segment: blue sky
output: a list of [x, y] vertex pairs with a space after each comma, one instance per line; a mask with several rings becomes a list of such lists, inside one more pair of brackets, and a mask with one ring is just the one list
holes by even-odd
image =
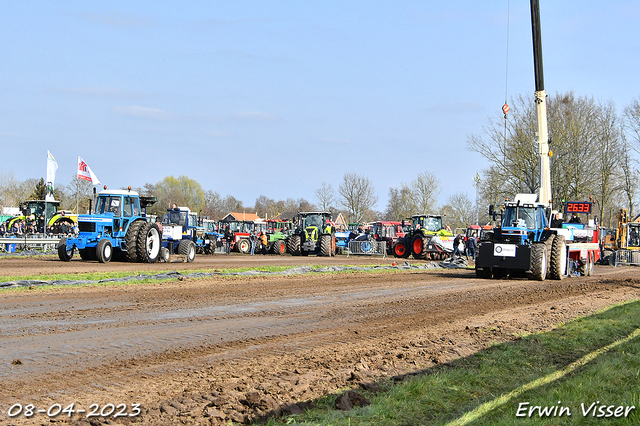
[[[361, 1], [347, 2], [250, 1], [168, 2], [159, 1], [5, 2], [0, 9], [0, 143], [6, 156], [0, 167], [0, 175], [11, 171], [18, 180], [45, 175], [47, 150], [51, 151], [59, 165], [55, 183], [68, 184], [76, 169], [77, 156], [81, 155], [103, 183], [113, 188], [154, 183], [169, 175], [187, 175], [208, 189], [232, 195], [251, 206], [259, 195], [279, 199], [303, 197], [311, 201], [323, 180], [337, 188], [346, 171], [370, 177], [379, 195], [378, 210], [385, 210], [389, 188], [409, 182], [426, 170], [436, 174], [442, 183], [441, 204], [453, 193], [464, 192], [474, 199], [473, 176], [487, 165], [479, 155], [466, 150], [467, 136], [480, 133], [491, 117], [499, 116], [505, 97], [507, 49], [507, 16], [509, 20], [509, 53], [508, 96], [533, 95], [534, 85], [529, 2], [525, 0], [436, 2], [423, 0], [402, 2]], [[569, 91], [615, 103], [619, 111], [639, 96], [640, 3], [636, 1], [541, 1], [545, 86], [550, 94]]]

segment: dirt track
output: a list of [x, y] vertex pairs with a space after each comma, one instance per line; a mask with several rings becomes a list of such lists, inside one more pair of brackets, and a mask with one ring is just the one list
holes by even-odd
[[[597, 266], [593, 277], [540, 282], [477, 280], [471, 270], [446, 271], [330, 274], [281, 277], [223, 277], [140, 285], [99, 286], [0, 293], [0, 376], [4, 390], [0, 399], [0, 424], [51, 424], [46, 413], [36, 413], [30, 420], [21, 415], [9, 420], [7, 410], [17, 403], [47, 410], [55, 404], [88, 410], [91, 404], [125, 404], [126, 413], [132, 413], [132, 404], [140, 404], [141, 414], [135, 417], [86, 417], [86, 413], [55, 417], [58, 422], [78, 424], [113, 421], [119, 424], [219, 424], [230, 419], [240, 422], [275, 414], [298, 412], [308, 401], [346, 386], [368, 386], [379, 377], [396, 377], [475, 352], [492, 342], [511, 339], [518, 333], [540, 330], [620, 301], [640, 298], [640, 270]], [[198, 258], [194, 264], [147, 265], [157, 270], [256, 266], [260, 264], [392, 263], [393, 259], [338, 258], [334, 259], [261, 256], [220, 258]], [[2, 275], [101, 270], [105, 268], [142, 271], [140, 264], [79, 262], [65, 263], [49, 259], [2, 259], [0, 265]]]

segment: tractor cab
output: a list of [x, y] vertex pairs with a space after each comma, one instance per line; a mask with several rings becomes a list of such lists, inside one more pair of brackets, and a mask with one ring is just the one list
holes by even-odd
[[548, 226], [547, 220], [545, 215], [546, 207], [545, 205], [537, 203], [537, 194], [517, 194], [515, 202], [506, 202], [504, 206], [502, 225], [500, 229], [495, 229], [494, 232], [501, 233], [503, 242], [517, 244], [522, 244], [541, 241], [543, 233]]
[[438, 215], [413, 215], [412, 218], [413, 230], [421, 230], [425, 233], [436, 233], [443, 230], [442, 216]]

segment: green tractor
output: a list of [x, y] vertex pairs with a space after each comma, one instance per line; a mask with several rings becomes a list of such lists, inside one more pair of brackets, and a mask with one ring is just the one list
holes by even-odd
[[21, 214], [10, 217], [4, 222], [8, 231], [16, 220], [23, 220], [28, 223], [34, 222], [39, 232], [44, 232], [63, 233], [63, 229], [71, 230], [77, 223], [78, 215], [69, 211], [59, 210], [60, 201], [29, 200], [20, 204], [20, 208]]
[[293, 231], [293, 222], [281, 220], [267, 220], [266, 222], [267, 226], [266, 233], [268, 237], [269, 252], [274, 254], [283, 255], [287, 252], [287, 239]]
[[335, 238], [335, 228], [332, 223], [332, 217], [330, 212], [325, 211], [323, 212], [298, 212], [294, 220], [295, 226], [293, 233], [287, 240], [287, 248], [290, 253], [295, 256], [314, 254], [322, 256], [335, 256], [336, 247]]
[[[393, 247], [393, 253], [395, 257], [406, 258], [411, 254], [416, 259], [439, 260], [443, 260], [452, 253], [454, 236], [452, 232], [443, 226], [441, 215], [429, 215], [423, 214], [411, 216], [412, 226], [405, 230], [405, 236], [397, 240]], [[403, 220], [403, 228], [405, 228], [405, 223]]]

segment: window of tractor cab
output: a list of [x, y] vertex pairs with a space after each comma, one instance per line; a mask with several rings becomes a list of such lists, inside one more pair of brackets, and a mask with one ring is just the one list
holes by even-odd
[[119, 217], [121, 214], [121, 202], [122, 200], [120, 196], [105, 196], [99, 198], [99, 201], [97, 209], [97, 213], [101, 214], [108, 213], [113, 213], [114, 215]]
[[419, 228], [434, 232], [440, 231], [442, 228], [442, 222], [441, 218], [431, 217], [420, 217], [415, 219], [414, 220], [414, 227], [418, 228], [418, 225], [420, 225]]
[[136, 216], [140, 216], [140, 210], [139, 199], [128, 196], [124, 196], [124, 217], [130, 217], [134, 215]]
[[314, 226], [320, 228], [322, 227], [322, 216], [318, 215], [310, 215], [303, 219], [303, 228], [308, 228], [306, 227]]
[[505, 220], [504, 222], [506, 226], [519, 227], [525, 227], [529, 229], [535, 229], [535, 212], [533, 207], [508, 207], [505, 212]]

